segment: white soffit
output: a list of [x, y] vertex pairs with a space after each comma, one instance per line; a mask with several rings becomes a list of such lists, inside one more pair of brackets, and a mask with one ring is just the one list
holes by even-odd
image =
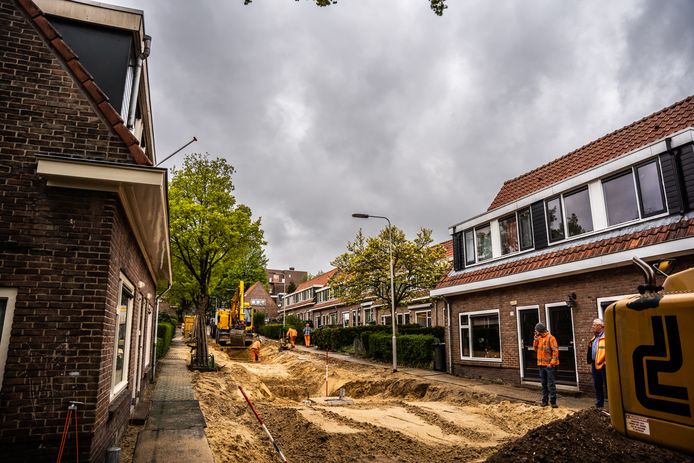
[[169, 237], [167, 193], [167, 169], [138, 167], [70, 159], [60, 159], [44, 156], [37, 156], [38, 160], [37, 173], [47, 179], [47, 186], [113, 192], [118, 194], [138, 243], [144, 255], [151, 274], [156, 282], [163, 280], [171, 283], [172, 277]]

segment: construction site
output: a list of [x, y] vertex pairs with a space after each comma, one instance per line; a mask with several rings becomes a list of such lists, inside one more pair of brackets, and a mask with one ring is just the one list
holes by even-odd
[[[264, 340], [259, 363], [250, 362], [247, 349], [220, 348], [210, 341], [208, 349], [215, 356], [218, 371], [192, 373], [192, 385], [206, 424], [205, 433], [215, 462], [251, 461], [256, 462], [283, 461], [240, 391], [240, 385], [288, 461], [317, 462], [411, 462], [510, 461], [671, 461], [692, 461], [690, 457], [671, 450], [625, 438], [610, 427], [607, 413], [589, 408], [592, 400], [586, 397], [560, 396], [560, 408], [541, 408], [534, 398], [538, 391], [454, 377], [450, 375], [405, 368], [393, 373], [387, 365], [373, 364], [300, 347], [295, 350], [280, 350], [278, 341]], [[128, 451], [126, 442], [120, 461], [126, 461]], [[134, 438], [138, 430], [136, 426], [130, 433]]]

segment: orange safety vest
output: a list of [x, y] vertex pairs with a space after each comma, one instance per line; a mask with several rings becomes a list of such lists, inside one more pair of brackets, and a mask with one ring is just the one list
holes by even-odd
[[[598, 340], [596, 355], [594, 361], [595, 368], [599, 370], [605, 366], [606, 362], [606, 355], [605, 342], [604, 331], [602, 335]], [[593, 343], [596, 338], [594, 335], [589, 344], [589, 352], [592, 360], [592, 349]]]
[[544, 334], [534, 340], [534, 349], [537, 355], [537, 366], [550, 366], [554, 367], [559, 365], [558, 352], [558, 346], [555, 337], [548, 332], [545, 332]]

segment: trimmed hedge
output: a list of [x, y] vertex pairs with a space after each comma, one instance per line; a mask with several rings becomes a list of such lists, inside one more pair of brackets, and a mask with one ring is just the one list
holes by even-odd
[[161, 358], [167, 353], [174, 335], [176, 328], [176, 324], [174, 324], [169, 320], [178, 320], [174, 317], [168, 317], [168, 320], [159, 322], [157, 326], [157, 358]]
[[[362, 342], [367, 352], [369, 342], [367, 334], [374, 333], [387, 333], [392, 337], [392, 329], [390, 325], [364, 325], [366, 326], [348, 327], [340, 327], [326, 326], [316, 329], [311, 341], [321, 349], [325, 350], [338, 351], [351, 348], [356, 337], [359, 338]], [[444, 339], [444, 327], [422, 327], [416, 324], [397, 325], [398, 336], [403, 335], [430, 335], [440, 340]]]
[[262, 335], [269, 338], [274, 339], [280, 339], [283, 334], [283, 324], [267, 324], [259, 327], [257, 331]]
[[[431, 368], [433, 359], [433, 344], [437, 342], [437, 338], [431, 335], [417, 335], [401, 335], [397, 336], [398, 363], [415, 367], [422, 367]], [[386, 333], [379, 332], [368, 335], [368, 347], [366, 351], [369, 357], [383, 361], [387, 361], [392, 359], [392, 334]]]

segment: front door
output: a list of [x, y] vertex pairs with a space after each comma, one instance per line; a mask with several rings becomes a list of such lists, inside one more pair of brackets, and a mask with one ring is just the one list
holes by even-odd
[[568, 306], [564, 304], [555, 306], [548, 306], [547, 311], [548, 329], [556, 338], [559, 350], [559, 360], [560, 364], [556, 374], [556, 380], [558, 384], [577, 385], [576, 372], [576, 363], [574, 343], [574, 332], [572, 314], [572, 309]]
[[539, 321], [539, 310], [536, 308], [530, 308], [526, 309], [518, 309], [518, 318], [520, 338], [520, 348], [521, 380], [539, 381], [539, 371], [537, 365], [537, 358], [533, 347], [534, 337], [534, 327]]

